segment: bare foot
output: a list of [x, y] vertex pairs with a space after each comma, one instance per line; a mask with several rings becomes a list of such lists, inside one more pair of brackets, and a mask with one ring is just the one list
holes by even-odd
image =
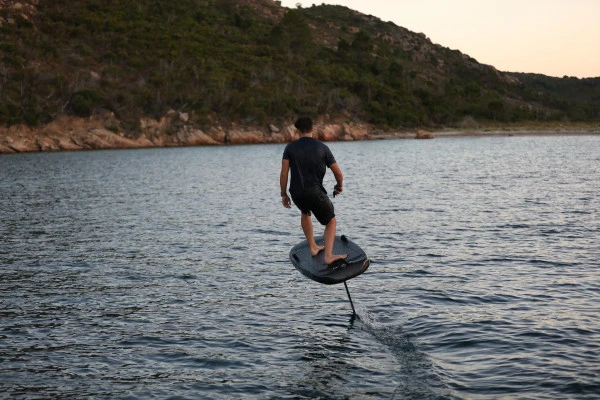
[[312, 247], [310, 251], [311, 252], [311, 256], [316, 256], [320, 251], [324, 250], [324, 246], [318, 246], [318, 245], [313, 249]]
[[325, 263], [328, 265], [333, 263], [336, 261], [341, 260], [347, 258], [347, 254], [342, 254], [344, 255], [333, 255], [329, 257], [326, 256], [325, 259]]

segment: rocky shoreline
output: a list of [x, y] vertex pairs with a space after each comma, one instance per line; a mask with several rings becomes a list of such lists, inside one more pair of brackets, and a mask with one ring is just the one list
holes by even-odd
[[[282, 126], [270, 125], [264, 128], [250, 127], [233, 125], [227, 128], [213, 127], [205, 132], [191, 125], [187, 114], [174, 111], [170, 111], [160, 119], [144, 118], [140, 120], [140, 133], [135, 137], [127, 136], [120, 132], [119, 121], [110, 113], [87, 118], [61, 117], [44, 126], [34, 128], [24, 125], [16, 125], [9, 128], [0, 128], [0, 153], [12, 153], [106, 149], [124, 149], [162, 147], [226, 145], [281, 143], [290, 142], [298, 137], [295, 129], [292, 124]], [[389, 134], [375, 133], [369, 125], [358, 123], [316, 123], [315, 136], [322, 141], [350, 141], [394, 137], [433, 137], [431, 133], [422, 131], [409, 134]]]
[[[121, 149], [192, 146], [286, 143], [298, 138], [293, 124], [282, 126], [270, 125], [264, 128], [233, 126], [228, 128], [214, 127], [205, 132], [192, 126], [187, 114], [174, 111], [170, 111], [160, 119], [144, 118], [140, 120], [141, 131], [137, 137], [130, 137], [120, 133], [119, 122], [113, 115], [109, 113], [88, 118], [61, 117], [45, 126], [33, 128], [25, 125], [16, 125], [9, 128], [0, 127], [0, 153], [12, 153], [109, 149]], [[432, 139], [436, 137], [538, 135], [557, 134], [565, 135], [600, 134], [600, 127], [596, 129], [510, 130], [478, 130], [454, 131], [446, 130], [435, 132], [420, 130], [408, 132], [383, 132], [375, 129], [367, 124], [349, 122], [333, 123], [317, 121], [315, 125], [315, 137], [325, 142], [388, 139]]]

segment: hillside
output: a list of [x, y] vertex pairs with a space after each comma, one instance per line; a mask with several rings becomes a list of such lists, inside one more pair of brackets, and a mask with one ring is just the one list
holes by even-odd
[[144, 117], [159, 119], [172, 110], [186, 115], [185, 124], [204, 130], [217, 126], [241, 125], [259, 127], [286, 122], [300, 114], [308, 114], [329, 120], [367, 123], [380, 129], [394, 130], [421, 127], [460, 126], [471, 121], [505, 123], [528, 121], [600, 121], [600, 79], [552, 78], [539, 75], [500, 72], [461, 53], [432, 43], [426, 36], [340, 6], [323, 5], [300, 9], [286, 9], [273, 0], [140, 0], [133, 2], [110, 0], [82, 0], [77, 2], [62, 0], [0, 0], [0, 124], [7, 127], [14, 125], [42, 126], [65, 116], [84, 117], [110, 114], [108, 130], [133, 139], [141, 134]]

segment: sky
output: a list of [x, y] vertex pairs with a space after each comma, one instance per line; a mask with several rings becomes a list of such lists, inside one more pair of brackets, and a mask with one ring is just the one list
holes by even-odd
[[491, 65], [501, 71], [536, 73], [557, 77], [570, 76], [581, 78], [600, 77], [600, 0], [380, 0], [346, 0], [322, 1], [283, 0], [281, 5], [293, 9], [299, 4], [303, 7], [310, 7], [314, 4], [333, 4], [342, 5], [365, 14], [377, 17], [384, 21], [389, 21], [415, 32], [425, 34], [432, 42], [467, 54], [481, 63]]

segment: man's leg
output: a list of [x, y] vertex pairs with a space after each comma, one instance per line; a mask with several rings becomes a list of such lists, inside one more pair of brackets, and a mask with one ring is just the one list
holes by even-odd
[[324, 249], [324, 246], [318, 246], [315, 241], [314, 237], [312, 220], [311, 216], [307, 214], [301, 213], [301, 225], [306, 238], [310, 247], [312, 256], [316, 256], [320, 251]]
[[325, 228], [324, 234], [325, 254], [325, 263], [330, 264], [340, 259], [343, 259], [347, 257], [347, 254], [337, 255], [333, 255], [333, 246], [335, 239], [337, 222], [334, 216], [327, 224]]

